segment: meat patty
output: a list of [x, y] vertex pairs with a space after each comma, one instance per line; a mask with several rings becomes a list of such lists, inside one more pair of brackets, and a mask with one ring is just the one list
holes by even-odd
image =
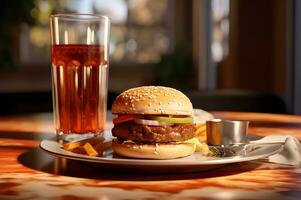
[[194, 124], [181, 124], [171, 125], [157, 126], [139, 125], [132, 122], [125, 122], [127, 123], [116, 124], [112, 130], [112, 134], [119, 139], [126, 140], [131, 140], [136, 142], [151, 143], [156, 143], [173, 142], [184, 141], [194, 137], [196, 128]]

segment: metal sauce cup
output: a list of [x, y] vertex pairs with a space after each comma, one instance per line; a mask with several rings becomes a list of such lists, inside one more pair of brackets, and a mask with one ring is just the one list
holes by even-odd
[[213, 119], [211, 120], [206, 122], [207, 142], [208, 145], [215, 146], [230, 146], [248, 143], [247, 137], [247, 133], [249, 122], [250, 121], [234, 121], [218, 119]]

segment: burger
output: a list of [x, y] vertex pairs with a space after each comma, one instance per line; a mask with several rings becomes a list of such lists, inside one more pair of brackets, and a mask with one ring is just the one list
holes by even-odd
[[194, 139], [196, 135], [196, 125], [193, 119], [193, 107], [188, 97], [181, 92], [173, 88], [158, 86], [143, 86], [130, 89], [120, 94], [115, 100], [112, 105], [112, 113], [118, 116], [112, 120], [114, 125], [111, 133], [117, 138], [112, 141], [112, 148], [115, 153], [122, 156], [133, 158], [160, 159], [171, 159], [189, 156], [196, 150], [196, 144]]

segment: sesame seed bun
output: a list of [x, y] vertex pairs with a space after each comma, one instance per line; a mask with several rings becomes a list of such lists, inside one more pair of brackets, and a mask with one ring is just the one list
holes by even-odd
[[169, 143], [151, 144], [144, 144], [128, 143], [124, 143], [120, 142], [117, 140], [113, 140], [112, 144], [112, 148], [114, 152], [122, 156], [133, 158], [155, 159], [172, 159], [184, 157], [191, 155], [194, 153], [196, 146], [194, 143], [184, 143], [186, 142], [174, 144]]
[[113, 103], [112, 108], [112, 114], [140, 114], [163, 115], [183, 115], [192, 116], [193, 112], [193, 108], [191, 103], [188, 97], [181, 92], [175, 89], [167, 87], [159, 86], [143, 86], [141, 87], [133, 88], [125, 91], [118, 96]]

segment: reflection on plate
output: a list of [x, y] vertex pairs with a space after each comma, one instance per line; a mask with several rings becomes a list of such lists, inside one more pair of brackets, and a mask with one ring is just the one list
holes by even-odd
[[[74, 153], [64, 150], [61, 145], [57, 142], [52, 140], [43, 140], [40, 144], [40, 148], [52, 155], [58, 157], [65, 158], [92, 163], [105, 168], [121, 170], [134, 170], [158, 172], [176, 172], [199, 171], [206, 169], [215, 168], [226, 164], [243, 162], [255, 160], [265, 158], [272, 155], [280, 152], [283, 148], [281, 144], [271, 144], [258, 146], [252, 150], [238, 156], [222, 157], [205, 157], [201, 155], [201, 153], [196, 152], [192, 155], [184, 158], [165, 160], [134, 159], [128, 158], [119, 157], [113, 154], [112, 148], [107, 149], [104, 157], [93, 157]], [[112, 136], [110, 130], [103, 135], [108, 140], [112, 139]]]

